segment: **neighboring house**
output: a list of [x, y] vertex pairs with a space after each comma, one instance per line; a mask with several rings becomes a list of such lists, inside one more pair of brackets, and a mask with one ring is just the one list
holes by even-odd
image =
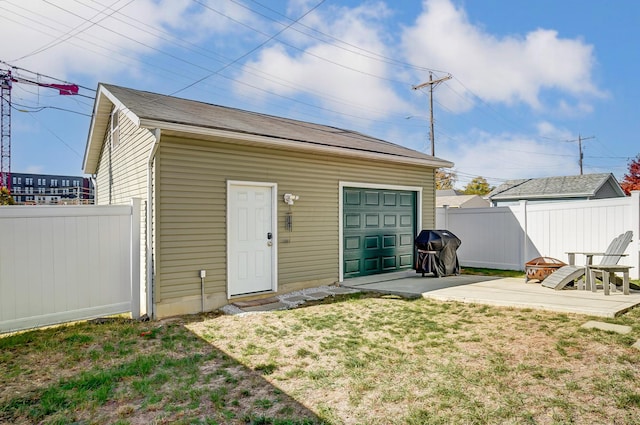
[[490, 202], [479, 195], [466, 195], [461, 192], [451, 189], [447, 190], [436, 190], [436, 207], [440, 208], [446, 206], [450, 208], [481, 208], [490, 206]]
[[90, 178], [78, 176], [55, 175], [26, 173], [18, 173], [12, 172], [10, 176], [11, 190], [11, 194], [17, 204], [40, 205], [65, 204], [93, 204], [93, 184]]
[[550, 202], [597, 199], [624, 197], [624, 192], [615, 178], [611, 173], [602, 173], [571, 176], [524, 179], [507, 181], [493, 190], [487, 196], [493, 206], [506, 206], [516, 204], [523, 200], [530, 202]]
[[96, 174], [96, 204], [125, 204], [133, 197], [143, 198], [146, 230], [141, 236], [146, 269], [142, 274], [147, 286], [147, 314], [157, 317], [211, 310], [238, 299], [246, 300], [321, 285], [332, 284], [351, 277], [409, 269], [413, 267], [414, 237], [421, 229], [435, 226], [435, 169], [454, 165], [450, 162], [356, 132], [104, 84], [98, 87], [83, 165], [84, 173]]

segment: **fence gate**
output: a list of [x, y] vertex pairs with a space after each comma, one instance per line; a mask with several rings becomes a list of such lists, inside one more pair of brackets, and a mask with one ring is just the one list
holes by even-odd
[[117, 206], [0, 206], [0, 333], [114, 314], [131, 312], [134, 317], [140, 316], [140, 199], [133, 199], [131, 205]]

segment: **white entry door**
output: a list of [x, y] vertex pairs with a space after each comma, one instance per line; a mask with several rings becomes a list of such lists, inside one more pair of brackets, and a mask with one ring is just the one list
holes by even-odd
[[275, 290], [275, 278], [274, 267], [276, 254], [274, 224], [275, 210], [274, 195], [277, 189], [274, 184], [257, 184], [238, 182], [228, 182], [228, 283], [230, 296], [254, 293]]

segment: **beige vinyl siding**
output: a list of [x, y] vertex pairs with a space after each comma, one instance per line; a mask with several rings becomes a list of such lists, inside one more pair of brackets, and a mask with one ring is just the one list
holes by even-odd
[[128, 204], [131, 198], [136, 197], [146, 199], [147, 189], [147, 162], [149, 153], [154, 140], [153, 134], [148, 130], [135, 127], [134, 123], [123, 114], [119, 113], [120, 128], [119, 133], [120, 143], [112, 149], [111, 137], [108, 124], [99, 162], [97, 177], [96, 204]]
[[[133, 122], [123, 114], [119, 113], [120, 128], [119, 132], [120, 142], [117, 147], [112, 148], [110, 130], [110, 122], [107, 128], [96, 174], [96, 204], [102, 205], [113, 204], [129, 204], [132, 198], [140, 198], [142, 202], [141, 212], [140, 259], [140, 274], [143, 290], [146, 283], [146, 237], [147, 179], [147, 163], [150, 150], [155, 138], [149, 130], [136, 128]], [[143, 291], [141, 301], [143, 310], [146, 306], [146, 295]]]
[[[163, 136], [157, 156], [158, 200], [156, 206], [158, 237], [156, 289], [156, 302], [162, 303], [170, 299], [199, 296], [201, 287], [197, 271], [204, 268], [207, 272], [205, 291], [226, 298], [226, 180], [234, 180], [278, 183], [277, 205], [278, 221], [277, 237], [278, 249], [278, 289], [282, 290], [301, 282], [336, 282], [339, 277], [339, 182], [344, 181], [376, 184], [423, 187], [423, 228], [434, 227], [434, 168], [402, 165], [280, 150]], [[282, 201], [284, 193], [293, 193], [301, 197], [291, 208], [293, 215], [293, 232], [284, 230], [285, 214], [290, 208]]]

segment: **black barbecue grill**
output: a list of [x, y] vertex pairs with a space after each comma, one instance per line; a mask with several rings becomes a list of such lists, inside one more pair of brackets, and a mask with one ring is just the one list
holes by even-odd
[[423, 276], [427, 273], [433, 274], [436, 277], [452, 275], [459, 275], [460, 269], [457, 254], [457, 249], [461, 245], [461, 241], [452, 233], [446, 230], [422, 230], [415, 240], [415, 246], [417, 250], [416, 265], [416, 272]]

